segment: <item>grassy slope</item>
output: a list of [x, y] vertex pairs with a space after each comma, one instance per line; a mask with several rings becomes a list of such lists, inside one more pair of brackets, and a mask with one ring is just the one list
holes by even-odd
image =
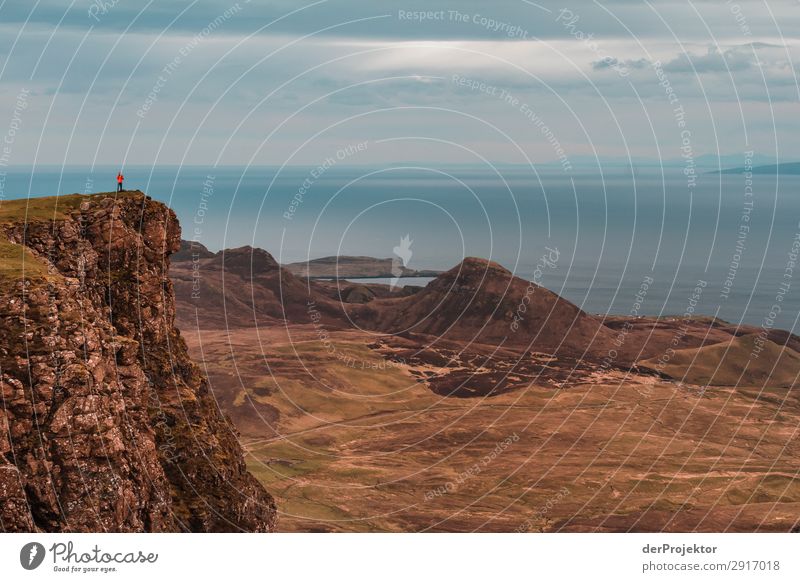
[[[101, 199], [111, 196], [137, 196], [142, 194], [137, 191], [118, 193], [101, 193], [89, 195], [74, 194], [59, 196], [5, 200], [0, 202], [0, 230], [4, 225], [62, 220], [78, 209], [83, 202]], [[48, 271], [46, 263], [37, 257], [29, 250], [23, 246], [12, 243], [0, 236], [0, 290], [5, 290], [22, 279], [35, 280], [48, 280]]]
[[[270, 335], [261, 350], [244, 351], [241, 346], [254, 344], [250, 331], [241, 331], [244, 337], [232, 337], [239, 373], [246, 374], [245, 388], [237, 403], [240, 411], [260, 399], [280, 409], [282, 438], [246, 439], [248, 468], [279, 500], [281, 530], [398, 531], [423, 529], [468, 531], [475, 528], [512, 531], [530, 517], [533, 528], [597, 528], [602, 524], [617, 531], [636, 523], [643, 529], [659, 529], [673, 512], [699, 520], [710, 511], [705, 528], [725, 527], [739, 509], [764, 513], [757, 503], [797, 503], [800, 481], [762, 462], [784, 451], [795, 416], [775, 418], [773, 408], [752, 406], [767, 397], [783, 399], [784, 389], [748, 390], [710, 387], [704, 394], [668, 382], [640, 385], [630, 376], [624, 389], [609, 379], [607, 384], [577, 385], [566, 391], [541, 386], [488, 399], [440, 399], [399, 369], [361, 370], [348, 367], [314, 341], [296, 341], [292, 346], [278, 345]], [[381, 357], [353, 338], [332, 334], [337, 351], [367, 363]], [[251, 366], [265, 358], [271, 366], [270, 389], [264, 392], [249, 385]], [[514, 433], [521, 438], [489, 464], [481, 463], [497, 444]], [[216, 349], [230, 349], [226, 340], [224, 348], [204, 344], [205, 355], [217, 361]], [[480, 473], [459, 483], [459, 476], [478, 463]], [[431, 498], [430, 492], [449, 482], [456, 488]], [[539, 510], [555, 498], [556, 505], [544, 516]], [[748, 524], [761, 518], [748, 514], [737, 523]], [[746, 447], [759, 441], [758, 454]], [[568, 497], [558, 497], [563, 486], [569, 489]], [[694, 521], [672, 526], [694, 528]], [[298, 369], [302, 362], [308, 366], [307, 372]], [[320, 380], [333, 390], [322, 389]]]
[[753, 357], [756, 335], [750, 334], [735, 338], [731, 341], [693, 349], [678, 350], [664, 367], [659, 368], [657, 358], [642, 362], [643, 366], [661, 370], [672, 377], [695, 385], [754, 386], [788, 387], [794, 384], [800, 373], [800, 354], [769, 341], [765, 342], [763, 350], [757, 357]]

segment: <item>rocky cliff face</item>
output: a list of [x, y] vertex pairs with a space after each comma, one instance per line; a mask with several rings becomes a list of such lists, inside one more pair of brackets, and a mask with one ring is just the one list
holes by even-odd
[[180, 228], [173, 212], [138, 191], [117, 195], [72, 196], [0, 203], [0, 383], [2, 403], [0, 418], [0, 531], [271, 531], [276, 515], [273, 499], [247, 471], [234, 428], [219, 410], [208, 390], [206, 380], [187, 355], [185, 343], [174, 325], [175, 309], [172, 287], [168, 277], [169, 255], [180, 247]]

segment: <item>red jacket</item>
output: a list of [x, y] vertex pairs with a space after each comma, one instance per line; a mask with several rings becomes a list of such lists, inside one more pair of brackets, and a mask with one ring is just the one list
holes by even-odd
[[117, 177], [117, 181], [118, 183], [122, 183], [124, 179], [124, 177], [120, 172]]

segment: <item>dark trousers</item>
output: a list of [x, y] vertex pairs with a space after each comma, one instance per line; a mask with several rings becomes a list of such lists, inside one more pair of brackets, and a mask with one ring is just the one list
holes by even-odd
[[117, 192], [122, 192], [123, 190], [123, 186], [122, 182], [118, 182], [118, 185]]

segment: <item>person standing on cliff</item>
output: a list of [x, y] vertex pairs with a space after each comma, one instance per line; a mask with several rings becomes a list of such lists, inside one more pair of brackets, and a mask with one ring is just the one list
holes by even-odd
[[123, 185], [124, 177], [120, 170], [117, 176], [117, 192], [122, 192], [123, 190]]

